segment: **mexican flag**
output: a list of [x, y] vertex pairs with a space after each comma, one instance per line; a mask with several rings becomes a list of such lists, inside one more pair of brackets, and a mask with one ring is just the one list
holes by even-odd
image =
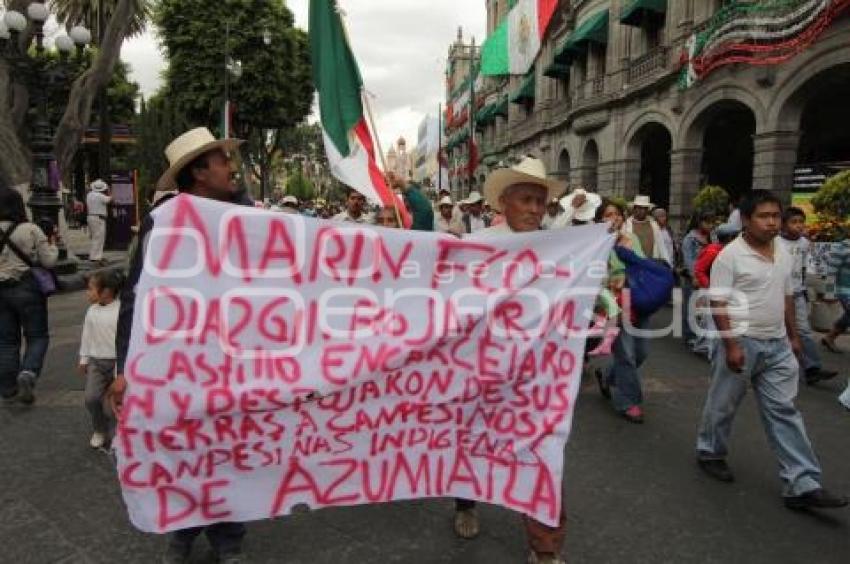
[[558, 0], [518, 0], [504, 21], [487, 39], [482, 47], [481, 73], [487, 75], [526, 74], [532, 66], [541, 48], [545, 33], [558, 5]]
[[410, 217], [403, 205], [399, 204], [377, 163], [374, 144], [363, 109], [362, 90], [362, 81], [357, 62], [348, 43], [339, 11], [334, 0], [311, 0], [309, 14], [309, 38], [311, 51], [313, 79], [319, 95], [319, 104], [325, 149], [332, 174], [344, 184], [355, 189], [372, 202], [387, 207], [398, 207], [403, 223], [408, 224]]

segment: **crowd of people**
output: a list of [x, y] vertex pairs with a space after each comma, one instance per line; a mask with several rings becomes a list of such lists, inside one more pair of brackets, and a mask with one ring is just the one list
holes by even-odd
[[[413, 221], [405, 227], [395, 206], [372, 208], [363, 195], [351, 188], [339, 205], [319, 199], [302, 202], [292, 196], [277, 195], [266, 207], [274, 211], [349, 223], [432, 231], [460, 238], [518, 234], [605, 222], [616, 240], [597, 309], [616, 330], [607, 366], [595, 372], [600, 391], [627, 422], [641, 424], [646, 418], [640, 371], [650, 351], [646, 332], [656, 311], [629, 308], [630, 268], [634, 261], [651, 261], [676, 275], [684, 292], [684, 343], [710, 360], [711, 381], [695, 446], [697, 465], [719, 481], [735, 479], [726, 461], [732, 421], [748, 387], [753, 388], [766, 434], [779, 462], [784, 504], [790, 508], [832, 508], [847, 505], [847, 499], [823, 489], [819, 464], [794, 401], [799, 381], [810, 385], [837, 377], [837, 373], [824, 369], [819, 348], [841, 355], [837, 338], [850, 326], [850, 238], [835, 246], [829, 261], [844, 314], [819, 344], [808, 322], [807, 266], [810, 247], [805, 237], [805, 214], [797, 208], [786, 208], [772, 193], [754, 189], [728, 217], [718, 217], [716, 210], [697, 212], [682, 240], [670, 228], [667, 212], [640, 194], [627, 204], [580, 188], [568, 191], [566, 183], [550, 179], [542, 162], [531, 157], [491, 173], [481, 190], [456, 203], [445, 189], [432, 202], [418, 186], [390, 173], [387, 178]], [[27, 219], [22, 199], [14, 189], [0, 189], [0, 392], [6, 402], [34, 403], [34, 390], [48, 346], [47, 301], [33, 274], [36, 266], [49, 268], [56, 260], [55, 232], [47, 234]], [[135, 288], [143, 268], [146, 238], [154, 223], [149, 215], [142, 222], [126, 279], [122, 273], [98, 272], [90, 278], [87, 295], [89, 306], [83, 326], [78, 370], [86, 377], [85, 405], [91, 418], [93, 449], [108, 445], [126, 388], [124, 371], [134, 312]], [[215, 140], [209, 131], [194, 130], [175, 140], [166, 151], [170, 164], [151, 200], [156, 207], [177, 192], [237, 204], [237, 196], [230, 153], [234, 146], [230, 140]], [[171, 535], [163, 562], [187, 562], [196, 536], [205, 533], [223, 563], [241, 562], [244, 524], [219, 523], [208, 527], [183, 530]], [[562, 510], [559, 527], [550, 527], [526, 517], [524, 522], [529, 544], [529, 563], [560, 563], [567, 520]], [[474, 501], [457, 499], [453, 525], [458, 536], [471, 540], [481, 529]], [[103, 186], [93, 186], [93, 210], [108, 204]], [[850, 411], [850, 384], [838, 400]]]

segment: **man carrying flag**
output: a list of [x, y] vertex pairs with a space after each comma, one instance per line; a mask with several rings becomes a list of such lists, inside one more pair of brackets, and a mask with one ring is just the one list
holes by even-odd
[[311, 0], [309, 15], [309, 34], [312, 63], [313, 80], [318, 92], [324, 143], [331, 171], [342, 183], [356, 190], [371, 202], [396, 209], [403, 224], [408, 227], [411, 223], [410, 215], [395, 197], [376, 161], [376, 152], [364, 109], [362, 93], [363, 88], [361, 75], [355, 58], [348, 43], [336, 0]]

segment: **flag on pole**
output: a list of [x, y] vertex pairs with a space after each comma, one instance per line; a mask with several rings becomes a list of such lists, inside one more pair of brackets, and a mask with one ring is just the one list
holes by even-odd
[[526, 74], [533, 64], [541, 48], [543, 38], [558, 5], [558, 0], [518, 0], [504, 21], [488, 38], [482, 46], [482, 74], [487, 75]]
[[[311, 0], [309, 15], [309, 35], [314, 83], [318, 91], [324, 143], [331, 171], [342, 183], [355, 189], [372, 202], [388, 207], [397, 207], [398, 203], [381, 170], [377, 165], [375, 147], [364, 110], [362, 97], [363, 87], [361, 75], [354, 55], [350, 48], [335, 0]], [[398, 208], [404, 224], [408, 224], [409, 215], [403, 205]]]

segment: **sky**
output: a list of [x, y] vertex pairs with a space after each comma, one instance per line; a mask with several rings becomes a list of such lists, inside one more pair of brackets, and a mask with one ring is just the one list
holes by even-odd
[[[474, 35], [479, 45], [484, 39], [486, 20], [485, 4], [480, 0], [339, 0], [339, 4], [345, 13], [351, 44], [360, 66], [366, 89], [372, 96], [372, 106], [382, 147], [385, 153], [390, 144], [402, 136], [406, 138], [409, 147], [416, 145], [419, 124], [426, 114], [436, 115], [439, 103], [444, 102], [444, 73], [449, 46], [456, 38], [458, 25], [463, 27], [466, 42]], [[143, 36], [129, 40], [123, 45], [122, 58], [132, 66], [132, 79], [139, 83], [145, 96], [149, 96], [157, 90], [164, 65], [154, 33], [150, 30]], [[307, 30], [309, 0], [289, 0], [287, 4], [294, 14], [297, 26]]]

